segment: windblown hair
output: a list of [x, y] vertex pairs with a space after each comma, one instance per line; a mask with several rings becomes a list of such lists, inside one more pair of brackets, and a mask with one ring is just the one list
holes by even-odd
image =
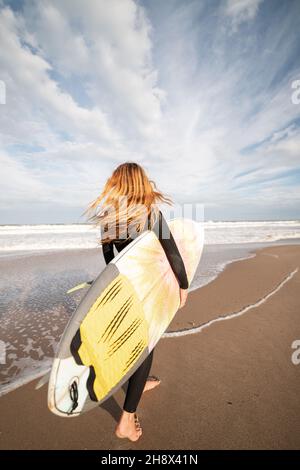
[[118, 239], [126, 240], [132, 236], [132, 230], [137, 235], [142, 231], [143, 227], [152, 228], [158, 215], [158, 208], [156, 204], [160, 202], [172, 205], [172, 200], [157, 189], [156, 184], [148, 178], [145, 171], [139, 164], [131, 162], [125, 162], [117, 167], [107, 181], [101, 194], [92, 202], [89, 205], [83, 214], [91, 214], [87, 220], [102, 228], [102, 234], [105, 230], [105, 236], [100, 237], [102, 244]]

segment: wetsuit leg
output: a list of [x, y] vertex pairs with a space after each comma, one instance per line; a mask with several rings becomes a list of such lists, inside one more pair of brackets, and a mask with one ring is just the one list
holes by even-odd
[[131, 413], [135, 412], [143, 392], [151, 367], [153, 358], [153, 354], [154, 350], [153, 349], [143, 362], [130, 378], [128, 381], [128, 385], [125, 399], [124, 403], [123, 410]]

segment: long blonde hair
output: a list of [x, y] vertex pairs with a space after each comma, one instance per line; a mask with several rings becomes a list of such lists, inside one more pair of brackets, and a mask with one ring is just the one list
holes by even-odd
[[[149, 179], [145, 171], [139, 164], [131, 162], [125, 162], [117, 167], [107, 181], [101, 194], [93, 201], [88, 206], [83, 214], [91, 214], [88, 219], [97, 226], [101, 226], [106, 232], [106, 236], [101, 239], [102, 244], [107, 243], [115, 239], [129, 239], [128, 227], [134, 225], [137, 235], [148, 221], [147, 228], [152, 227], [156, 220], [158, 213], [157, 203], [160, 202], [172, 205], [172, 199], [164, 195], [158, 190], [154, 181]], [[150, 227], [149, 226], [149, 215], [150, 217]]]

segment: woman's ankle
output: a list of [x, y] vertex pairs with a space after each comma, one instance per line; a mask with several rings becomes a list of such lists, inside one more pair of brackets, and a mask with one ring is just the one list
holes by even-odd
[[125, 421], [133, 421], [135, 416], [135, 412], [129, 412], [125, 410], [122, 411], [121, 419]]

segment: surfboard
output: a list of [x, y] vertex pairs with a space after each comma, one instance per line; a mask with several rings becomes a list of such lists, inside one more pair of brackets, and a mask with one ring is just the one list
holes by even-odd
[[[66, 327], [52, 366], [48, 388], [48, 406], [51, 412], [63, 417], [74, 417], [99, 405], [116, 392], [129, 378], [153, 349], [174, 317], [180, 305], [180, 292], [179, 285], [161, 244], [155, 233], [147, 229], [122, 250], [103, 270], [88, 289]], [[193, 278], [201, 257], [204, 239], [203, 224], [185, 218], [171, 219], [168, 224], [184, 262], [188, 279], [190, 284]]]

